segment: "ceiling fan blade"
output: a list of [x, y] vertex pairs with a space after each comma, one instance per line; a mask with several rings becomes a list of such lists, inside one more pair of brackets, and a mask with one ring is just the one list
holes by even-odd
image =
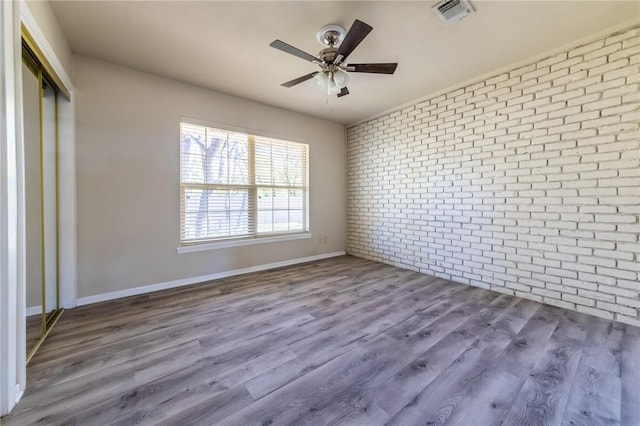
[[371, 31], [373, 28], [367, 24], [357, 19], [356, 19], [338, 48], [335, 57], [334, 64], [338, 65], [348, 57], [352, 52], [363, 40]]
[[312, 62], [319, 63], [323, 62], [320, 59], [314, 56], [296, 48], [280, 40], [274, 40], [270, 45], [270, 46], [289, 54], [296, 56], [300, 58]]
[[314, 72], [309, 74], [308, 74], [290, 81], [286, 82], [282, 84], [281, 85], [285, 87], [291, 87], [308, 80], [314, 77], [319, 72]]
[[345, 87], [341, 89], [341, 90], [337, 95], [339, 98], [343, 96], [345, 96], [349, 94], [349, 90]]
[[372, 73], [387, 74], [393, 74], [395, 71], [398, 64], [396, 63], [372, 63], [368, 64], [348, 64], [346, 69], [350, 72]]

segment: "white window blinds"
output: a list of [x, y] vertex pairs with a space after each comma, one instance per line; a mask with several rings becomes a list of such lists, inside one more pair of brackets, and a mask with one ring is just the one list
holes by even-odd
[[224, 130], [182, 122], [180, 127], [181, 149], [181, 245], [188, 245], [237, 238], [252, 238], [292, 233], [308, 233], [308, 145]]

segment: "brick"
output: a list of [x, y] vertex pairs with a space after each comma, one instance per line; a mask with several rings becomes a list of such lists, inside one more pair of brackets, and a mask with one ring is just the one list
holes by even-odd
[[615, 52], [622, 48], [622, 42], [608, 45], [602, 48], [584, 54], [584, 60], [589, 60], [601, 56], [605, 56]]
[[[633, 83], [627, 84], [626, 80], [627, 80], [631, 77], [627, 77], [627, 79], [621, 78], [614, 80], [609, 80], [602, 83], [587, 87], [586, 89], [587, 93], [592, 93], [596, 92], [601, 93], [603, 98], [632, 94], [639, 92], [639, 85]], [[601, 90], [601, 88], [605, 88], [607, 90]]]
[[612, 124], [616, 124], [620, 122], [620, 117], [616, 116], [610, 116], [597, 119], [593, 119], [586, 121], [581, 122], [581, 128], [583, 129], [596, 128], [600, 128], [600, 131], [604, 127]]
[[[640, 133], [637, 139], [625, 142], [609, 143], [598, 146], [598, 152], [620, 152], [628, 150], [636, 149], [640, 148]], [[618, 178], [616, 181], [616, 186], [620, 185], [620, 181]], [[636, 182], [634, 186], [639, 186]]]
[[[618, 78], [623, 77], [637, 75], [640, 71], [640, 66], [636, 65], [630, 65], [632, 66], [627, 66], [617, 69], [604, 73], [603, 78], [604, 81], [614, 80]], [[625, 62], [628, 60], [624, 59], [615, 62]]]
[[640, 53], [640, 45], [636, 45], [634, 46], [629, 46], [628, 48], [619, 50], [609, 55], [609, 60], [616, 60], [621, 58], [630, 57]]
[[610, 107], [619, 106], [621, 102], [621, 97], [610, 97], [597, 101], [584, 104], [582, 106], [583, 111], [599, 111]]
[[[633, 260], [633, 253], [635, 249], [636, 244], [630, 243], [626, 243], [618, 241], [615, 241], [617, 250], [610, 248], [600, 247], [595, 249], [593, 253], [594, 256], [611, 259], [626, 260], [628, 261]], [[606, 241], [602, 241], [603, 245], [607, 243]]]
[[573, 57], [573, 58], [562, 61], [555, 64], [551, 65], [551, 70], [552, 72], [563, 68], [569, 68], [579, 63], [583, 62], [583, 58], [581, 57]]
[[601, 293], [611, 294], [616, 296], [616, 300], [621, 298], [625, 298], [638, 299], [639, 295], [640, 289], [636, 290], [632, 290], [619, 287], [615, 286], [599, 285], [597, 290]]
[[618, 304], [607, 302], [601, 301], [597, 301], [596, 306], [597, 308], [629, 316], [637, 316], [637, 309], [631, 308]]
[[[635, 262], [619, 260], [617, 262], [617, 268], [628, 271], [631, 271], [640, 272], [640, 261], [633, 261]], [[636, 236], [637, 238], [637, 233]]]
[[[629, 63], [628, 58], [624, 58], [613, 62], [607, 62], [601, 65], [593, 67], [588, 70], [588, 75], [591, 76], [598, 74], [610, 73], [615, 70], [626, 67]], [[628, 73], [622, 75], [627, 75], [631, 74], [630, 70]], [[605, 78], [605, 80], [609, 80], [614, 78]], [[592, 60], [597, 62], [597, 59]]]
[[516, 76], [520, 76], [536, 69], [536, 64], [531, 64], [513, 70], [509, 72], [509, 76], [512, 77]]
[[[568, 56], [569, 55], [565, 52], [558, 54], [549, 58], [545, 59], [541, 61], [536, 64], [536, 68], [542, 68], [556, 64], [560, 63], [567, 60]], [[620, 46], [621, 48], [621, 43]]]
[[629, 215], [596, 215], [595, 221], [605, 223], [636, 223], [636, 217]]
[[640, 327], [640, 319], [635, 317], [631, 317], [619, 314], [618, 313], [615, 317], [616, 320], [623, 323], [631, 325], [636, 327]]
[[572, 303], [580, 304], [581, 305], [591, 307], [595, 306], [596, 302], [592, 299], [587, 297], [579, 296], [571, 294], [563, 293], [562, 295], [562, 299]]
[[632, 46], [636, 46], [640, 44], [640, 37], [634, 36], [636, 37], [630, 37], [627, 39], [623, 41], [623, 48], [627, 48]]
[[518, 298], [519, 297], [539, 302], [542, 302], [542, 296], [531, 294], [533, 293], [521, 291], [516, 291], [515, 294]]
[[561, 136], [561, 140], [578, 140], [578, 144], [581, 145], [593, 144], [595, 145], [606, 142], [610, 142], [615, 140], [615, 138], [610, 136], [604, 137], [594, 137], [598, 132], [594, 129], [582, 129], [582, 130], [563, 132]]
[[551, 297], [548, 297], [544, 296], [543, 299], [543, 303], [550, 305], [559, 307], [564, 309], [568, 309], [575, 310], [575, 305], [574, 303], [556, 299]]
[[580, 97], [584, 95], [585, 94], [585, 90], [581, 88], [580, 89], [576, 89], [568, 91], [563, 91], [557, 95], [553, 95], [551, 99], [552, 102], [557, 102], [571, 99]]
[[567, 285], [565, 286], [573, 287], [578, 289], [578, 291], [581, 289], [585, 290], [589, 290], [596, 291], [598, 287], [598, 285], [593, 283], [582, 280], [576, 280], [567, 278], [563, 278], [562, 281], [562, 285]]
[[574, 73], [579, 72], [585, 70], [590, 70], [603, 65], [607, 64], [607, 57], [599, 57], [586, 61], [581, 61], [574, 65], [569, 68], [570, 73]]
[[347, 128], [348, 253], [476, 286], [632, 324], [639, 323], [640, 185], [640, 28], [634, 28], [466, 86]]
[[[566, 69], [560, 69], [553, 72], [548, 73], [539, 77], [538, 78], [538, 82], [541, 83], [552, 81], [554, 85], [560, 85], [564, 84], [566, 80], [560, 78], [569, 75], [569, 70], [565, 68]], [[522, 93], [527, 93], [533, 90], [536, 86], [531, 87], [526, 89]], [[571, 81], [571, 79], [568, 80]]]
[[568, 59], [576, 56], [581, 55], [587, 54], [603, 47], [604, 45], [604, 40], [599, 40], [589, 44], [576, 48], [568, 52]]
[[615, 319], [614, 318], [614, 314], [607, 310], [598, 309], [585, 306], [577, 305], [576, 308], [577, 311], [580, 312], [599, 317], [611, 320]]
[[620, 305], [627, 306], [635, 308], [640, 308], [640, 299], [636, 298], [635, 299], [631, 299], [623, 297], [618, 297], [616, 298], [616, 302]]
[[640, 34], [640, 29], [635, 28], [629, 30], [614, 34], [610, 36], [605, 39], [605, 45], [616, 43], [620, 41], [624, 41], [628, 39], [632, 39], [636, 37]]
[[490, 85], [496, 84], [496, 83], [504, 81], [508, 79], [510, 74], [504, 73], [486, 80], [485, 84]]
[[636, 280], [631, 281], [629, 280], [617, 280], [617, 286], [621, 288], [625, 288], [637, 291], [638, 287], [638, 281]]
[[597, 267], [597, 271], [599, 275], [607, 276], [624, 279], [629, 280], [638, 280], [638, 273], [631, 271], [627, 271], [616, 269], [601, 267]]
[[580, 71], [580, 72], [568, 75], [567, 78], [566, 89], [571, 90], [584, 87], [589, 93], [589, 87], [602, 82], [602, 75], [593, 76], [588, 78], [581, 78], [580, 74], [584, 73], [586, 77], [586, 71]]

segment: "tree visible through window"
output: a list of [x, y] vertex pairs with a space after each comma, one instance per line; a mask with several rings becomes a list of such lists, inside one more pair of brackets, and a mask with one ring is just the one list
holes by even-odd
[[307, 179], [308, 145], [229, 131], [181, 122], [181, 243], [186, 245], [232, 238], [247, 238], [308, 231], [308, 184]]

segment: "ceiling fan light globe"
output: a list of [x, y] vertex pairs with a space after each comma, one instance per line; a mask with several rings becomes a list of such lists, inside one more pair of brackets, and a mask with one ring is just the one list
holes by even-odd
[[341, 89], [334, 81], [330, 81], [328, 87], [328, 93], [331, 95], [337, 95], [339, 92], [340, 94]]
[[345, 71], [339, 70], [334, 73], [333, 79], [337, 87], [341, 89], [347, 86], [349, 81], [349, 77], [347, 73]]
[[326, 86], [328, 82], [328, 77], [326, 73], [324, 72], [320, 72], [314, 77], [318, 86], [322, 87], [326, 87]]

